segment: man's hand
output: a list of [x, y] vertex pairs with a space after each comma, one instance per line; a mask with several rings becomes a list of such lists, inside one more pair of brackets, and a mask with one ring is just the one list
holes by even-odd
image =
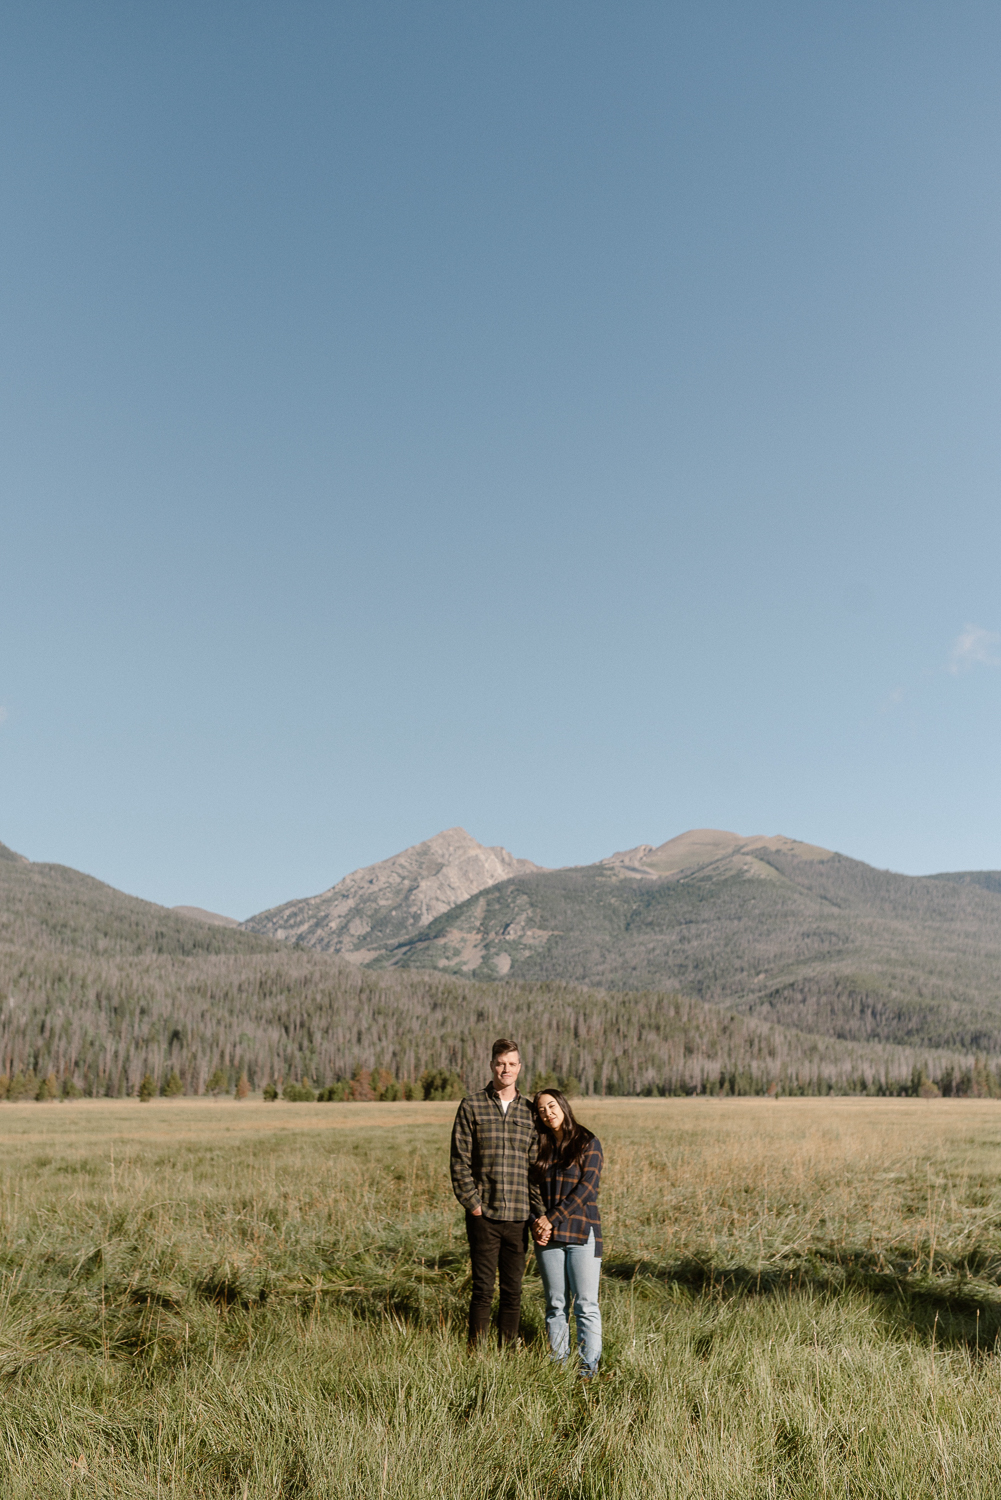
[[472, 1215], [477, 1217], [482, 1216], [482, 1206], [478, 1206], [471, 1209], [470, 1211]]
[[533, 1237], [536, 1243], [543, 1248], [548, 1242], [552, 1233], [552, 1225], [544, 1214], [534, 1221], [531, 1227]]

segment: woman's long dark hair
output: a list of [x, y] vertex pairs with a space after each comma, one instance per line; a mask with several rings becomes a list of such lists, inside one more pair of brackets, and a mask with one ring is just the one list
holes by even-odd
[[[535, 1124], [539, 1137], [538, 1150], [532, 1170], [538, 1176], [543, 1177], [552, 1164], [564, 1169], [572, 1164], [582, 1165], [584, 1154], [595, 1134], [576, 1121], [569, 1103], [564, 1094], [555, 1087], [547, 1087], [539, 1090], [533, 1101]], [[558, 1142], [556, 1135], [542, 1120], [538, 1112], [539, 1100], [545, 1095], [552, 1097], [563, 1112], [562, 1142]]]

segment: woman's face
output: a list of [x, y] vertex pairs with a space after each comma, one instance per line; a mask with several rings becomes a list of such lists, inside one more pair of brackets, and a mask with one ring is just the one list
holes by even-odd
[[541, 1093], [537, 1100], [537, 1111], [541, 1120], [549, 1129], [558, 1134], [562, 1128], [565, 1118], [564, 1112], [551, 1094]]

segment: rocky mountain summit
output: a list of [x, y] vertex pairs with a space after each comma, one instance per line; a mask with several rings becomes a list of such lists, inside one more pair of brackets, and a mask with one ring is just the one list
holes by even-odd
[[248, 919], [242, 926], [247, 930], [314, 948], [338, 953], [355, 963], [366, 964], [426, 926], [430, 921], [482, 891], [514, 876], [541, 872], [541, 868], [530, 861], [516, 858], [502, 847], [483, 847], [462, 828], [452, 828], [377, 864], [357, 870], [320, 895], [292, 901]]

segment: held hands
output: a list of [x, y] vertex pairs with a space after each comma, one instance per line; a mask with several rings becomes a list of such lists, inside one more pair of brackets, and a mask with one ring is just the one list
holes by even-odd
[[[531, 1233], [536, 1243], [542, 1247], [545, 1247], [552, 1235], [553, 1226], [544, 1214], [534, 1221], [531, 1225]], [[482, 1206], [477, 1206], [470, 1210], [471, 1215], [475, 1217], [482, 1217]]]
[[536, 1244], [544, 1248], [552, 1235], [552, 1225], [544, 1214], [534, 1221], [531, 1227], [531, 1231]]

